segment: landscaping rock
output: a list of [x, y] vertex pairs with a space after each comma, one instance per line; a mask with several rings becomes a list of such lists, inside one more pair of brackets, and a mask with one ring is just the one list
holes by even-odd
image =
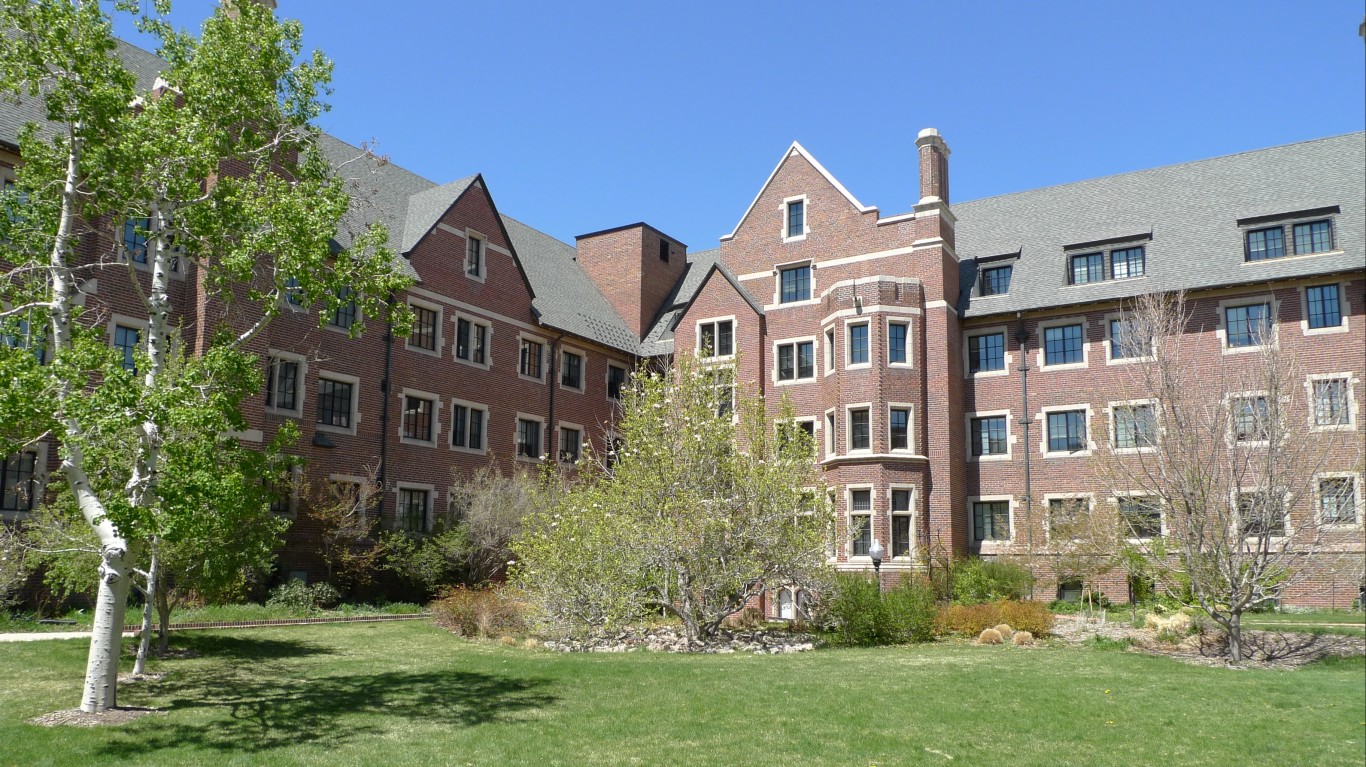
[[592, 638], [560, 641], [552, 640], [544, 642], [544, 648], [560, 652], [624, 652], [638, 650], [657, 652], [723, 654], [746, 652], [760, 655], [802, 652], [814, 649], [821, 643], [809, 634], [759, 630], [721, 631], [714, 638], [690, 640], [676, 627], [656, 627], [648, 629], [630, 629]]

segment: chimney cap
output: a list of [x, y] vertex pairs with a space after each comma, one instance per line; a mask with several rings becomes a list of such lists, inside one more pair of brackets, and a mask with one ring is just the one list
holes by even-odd
[[918, 135], [918, 139], [921, 139], [933, 136], [936, 137], [940, 136], [938, 129], [932, 127], [928, 127], [921, 130]]

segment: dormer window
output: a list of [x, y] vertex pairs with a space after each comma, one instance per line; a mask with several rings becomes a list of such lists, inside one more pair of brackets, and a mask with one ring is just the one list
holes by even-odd
[[1013, 264], [987, 268], [982, 270], [979, 292], [981, 296], [986, 296], [1006, 294], [1009, 290], [1013, 268]]
[[1070, 257], [1070, 284], [1076, 285], [1104, 281], [1104, 254], [1100, 252], [1086, 254], [1078, 255]]
[[1244, 229], [1245, 261], [1252, 262], [1279, 258], [1291, 255], [1307, 255], [1330, 252], [1336, 249], [1332, 214], [1340, 213], [1339, 205], [1302, 211], [1241, 219], [1236, 222]]

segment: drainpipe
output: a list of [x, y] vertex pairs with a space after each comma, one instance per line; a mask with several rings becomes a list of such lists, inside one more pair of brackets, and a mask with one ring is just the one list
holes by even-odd
[[[387, 322], [384, 338], [384, 373], [380, 383], [380, 390], [382, 394], [382, 405], [380, 415], [380, 464], [377, 475], [380, 491], [376, 511], [377, 517], [383, 526], [384, 513], [387, 496], [387, 449], [389, 432], [390, 386], [392, 371], [392, 356], [394, 339], [392, 322]], [[388, 301], [392, 304], [394, 297], [391, 293]]]
[[[1019, 325], [1013, 337], [1019, 345], [1021, 363], [1018, 369], [1021, 374], [1021, 388], [1022, 410], [1019, 422], [1023, 431], [1025, 523], [1027, 551], [1031, 565], [1033, 562], [1032, 519], [1031, 454], [1031, 419], [1029, 413], [1028, 388], [1028, 375], [1029, 369], [1027, 344], [1029, 337], [1021, 312], [1016, 312]], [[1031, 583], [1031, 600], [1034, 596], [1033, 587]]]

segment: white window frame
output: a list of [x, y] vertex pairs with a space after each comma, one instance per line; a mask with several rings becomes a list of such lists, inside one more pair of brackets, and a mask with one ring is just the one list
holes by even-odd
[[[739, 344], [739, 324], [735, 315], [710, 317], [697, 320], [695, 324], [694, 351], [698, 358], [708, 364], [734, 360]], [[728, 321], [732, 325], [732, 349], [730, 354], [726, 355], [718, 354], [716, 349], [712, 349], [712, 356], [702, 357], [702, 339], [701, 326], [719, 323]], [[713, 328], [713, 338], [718, 338], [717, 328]]]
[[822, 442], [825, 457], [828, 458], [838, 455], [838, 447], [836, 440], [838, 431], [837, 414], [837, 408], [830, 408], [824, 411], [823, 425], [825, 426], [824, 432], [825, 432]]
[[[1158, 498], [1152, 494], [1144, 492], [1116, 492], [1106, 500], [1113, 505], [1116, 522], [1120, 527], [1119, 531], [1122, 535], [1125, 531], [1125, 524], [1120, 509], [1120, 499]], [[1129, 543], [1142, 545], [1145, 541], [1156, 540], [1167, 536], [1168, 532], [1166, 508], [1159, 497], [1155, 504], [1159, 514], [1159, 534], [1153, 538], [1133, 538], [1125, 536], [1124, 540]]]
[[[1316, 472], [1313, 476], [1313, 507], [1312, 512], [1318, 526], [1331, 530], [1346, 530], [1359, 529], [1363, 527], [1363, 517], [1366, 512], [1366, 505], [1363, 501], [1362, 475], [1358, 472], [1342, 471]], [[1320, 486], [1322, 481], [1332, 479], [1350, 479], [1353, 484], [1353, 500], [1355, 511], [1355, 522], [1348, 523], [1328, 522], [1322, 516], [1322, 499]]]
[[[919, 515], [917, 509], [918, 495], [915, 484], [894, 482], [887, 485], [887, 513], [889, 521], [889, 539], [885, 544], [888, 554], [888, 561], [909, 563], [913, 561], [918, 544], [917, 520]], [[902, 556], [893, 556], [894, 520], [899, 517], [907, 517], [910, 521], [910, 530], [909, 553]], [[910, 495], [909, 508], [902, 511], [894, 510], [893, 505], [894, 491], [908, 491]]]
[[[1311, 374], [1307, 375], [1305, 385], [1306, 389], [1307, 415], [1310, 430], [1314, 432], [1354, 432], [1360, 422], [1359, 408], [1355, 394], [1356, 385], [1359, 381], [1356, 375], [1350, 372]], [[1314, 393], [1314, 384], [1319, 381], [1341, 380], [1346, 382], [1347, 410], [1348, 422], [1344, 424], [1317, 425], [1316, 420], [1317, 405]]]
[[[35, 509], [41, 504], [49, 477], [47, 469], [49, 452], [47, 441], [41, 441], [30, 445], [24, 445], [13, 451], [11, 455], [30, 450], [35, 453], [33, 480], [35, 491], [34, 505]], [[10, 522], [29, 517], [35, 512], [31, 511], [2, 511], [0, 515], [0, 521]]]
[[1227, 309], [1262, 304], [1268, 305], [1270, 324], [1269, 334], [1272, 347], [1278, 346], [1280, 303], [1272, 293], [1251, 296], [1242, 296], [1219, 301], [1217, 307], [1217, 324], [1215, 332], [1221, 347], [1221, 355], [1232, 355], [1261, 351], [1266, 344], [1255, 344], [1238, 347], [1230, 347], [1228, 342]]
[[[887, 437], [887, 445], [888, 453], [914, 455], [916, 446], [915, 431], [915, 409], [913, 403], [899, 402], [888, 402], [886, 409], [886, 423], [888, 428]], [[892, 436], [891, 431], [892, 421], [891, 412], [896, 409], [903, 409], [908, 411], [907, 422], [907, 448], [893, 448], [892, 443]]]
[[[398, 417], [397, 432], [401, 444], [426, 447], [435, 447], [439, 444], [440, 428], [439, 415], [443, 407], [442, 400], [440, 396], [430, 392], [408, 388], [402, 388], [398, 393]], [[422, 440], [404, 435], [404, 416], [406, 400], [410, 397], [431, 401], [432, 406], [431, 440]]]
[[[844, 455], [857, 455], [872, 454], [875, 443], [875, 436], [878, 431], [873, 418], [874, 410], [871, 402], [845, 404], [844, 406], [845, 416], [845, 434]], [[859, 410], [867, 411], [869, 420], [868, 429], [868, 447], [856, 449], [852, 447], [852, 413]]]
[[821, 338], [823, 346], [822, 357], [824, 364], [823, 376], [830, 376], [835, 372], [836, 364], [836, 328], [833, 324], [822, 328], [822, 334]]
[[[874, 357], [875, 343], [872, 333], [872, 322], [868, 319], [850, 320], [846, 319], [843, 321], [845, 340], [844, 366], [846, 370], [854, 370], [871, 369]], [[867, 348], [868, 362], [856, 363], [851, 362], [851, 355], [853, 348], [850, 336], [853, 327], [862, 325], [867, 328]]]
[[[1051, 502], [1055, 500], [1069, 501], [1082, 500], [1086, 501], [1085, 510], [1087, 514], [1095, 514], [1095, 494], [1090, 492], [1074, 492], [1072, 493], [1049, 493], [1043, 495], [1043, 525], [1045, 540], [1050, 545], [1056, 542], [1052, 531]], [[1075, 538], [1068, 538], [1065, 542], [1079, 540]]]
[[295, 400], [297, 407], [293, 409], [280, 408], [273, 405], [264, 405], [264, 411], [269, 414], [295, 418], [302, 418], [304, 413], [304, 405], [308, 388], [307, 374], [308, 366], [307, 357], [296, 353], [273, 348], [269, 348], [267, 352], [267, 387], [271, 384], [270, 368], [274, 359], [280, 359], [296, 363], [298, 367], [298, 374], [296, 380]]
[[[867, 516], [869, 520], [870, 536], [870, 542], [880, 542], [876, 535], [876, 522], [877, 512], [876, 505], [877, 493], [874, 483], [855, 483], [844, 486], [845, 504], [844, 520], [845, 524], [845, 534], [842, 548], [847, 562], [858, 562], [871, 563], [871, 557], [867, 555], [853, 555], [854, 540], [851, 534], [853, 516]], [[855, 513], [852, 507], [853, 492], [866, 490], [869, 494], [869, 503], [870, 507], [868, 511]]]
[[[1038, 349], [1036, 355], [1037, 366], [1040, 370], [1054, 371], [1084, 369], [1089, 367], [1090, 329], [1089, 320], [1084, 316], [1072, 316], [1041, 321], [1037, 327]], [[1051, 364], [1046, 364], [1046, 330], [1073, 325], [1081, 325], [1082, 357], [1081, 362]]]
[[[335, 473], [327, 474], [326, 481], [329, 485], [336, 484], [343, 484], [354, 485], [358, 491], [367, 484], [374, 482], [370, 478], [357, 475]], [[364, 523], [369, 519], [369, 509], [359, 508], [361, 522]]]
[[[1292, 520], [1288, 491], [1282, 499], [1284, 535], [1271, 535], [1265, 536], [1269, 542], [1282, 543], [1288, 541], [1293, 537], [1295, 532], [1292, 526]], [[1243, 521], [1237, 515], [1241, 496], [1259, 494], [1266, 491], [1258, 488], [1235, 488], [1230, 491], [1230, 499], [1235, 516], [1234, 524], [1239, 524]], [[1242, 536], [1244, 541], [1258, 539], [1262, 536]], [[1317, 483], [1312, 491], [1317, 495]], [[1231, 532], [1236, 534], [1236, 530]]]
[[[819, 365], [817, 347], [817, 338], [813, 336], [804, 336], [775, 340], [771, 345], [772, 361], [770, 379], [775, 386], [788, 386], [814, 383], [820, 375], [818, 371]], [[793, 346], [794, 378], [790, 380], [779, 380], [779, 350], [781, 346]], [[798, 345], [807, 342], [812, 343], [812, 375], [808, 377], [800, 377], [797, 362]]]
[[[976, 546], [981, 551], [991, 552], [1007, 548], [1014, 544], [1016, 537], [1014, 528], [1016, 505], [1016, 501], [1013, 495], [997, 495], [969, 496], [966, 500], [966, 529], [969, 548]], [[995, 539], [973, 540], [974, 520], [974, 508], [977, 503], [1002, 502], [1007, 502], [1009, 536], [1006, 540]]]
[[[147, 343], [147, 337], [150, 325], [149, 321], [145, 318], [141, 319], [121, 314], [111, 314], [106, 324], [106, 343], [113, 349], [116, 336], [116, 328], [121, 327], [137, 330], [139, 335], [139, 347], [146, 353]], [[135, 375], [141, 375], [144, 371], [140, 371]]]
[[429, 350], [411, 344], [411, 334], [403, 340], [405, 349], [429, 356], [440, 358], [444, 353], [444, 308], [438, 304], [420, 299], [410, 297], [406, 300], [409, 306], [422, 308], [422, 309], [436, 312], [436, 321], [434, 327], [434, 340], [433, 349]]
[[1269, 446], [1269, 439], [1239, 440], [1237, 432], [1237, 415], [1232, 409], [1237, 401], [1247, 399], [1265, 399], [1268, 403], [1268, 411], [1270, 411], [1271, 398], [1267, 391], [1252, 390], [1250, 391], [1230, 392], [1224, 395], [1224, 406], [1227, 412], [1228, 426], [1226, 438], [1228, 445], [1232, 446], [1259, 447]]
[[[1346, 282], [1331, 281], [1317, 282], [1303, 284], [1298, 287], [1301, 315], [1300, 325], [1303, 335], [1310, 336], [1344, 333], [1349, 331], [1349, 319], [1351, 308]], [[1309, 324], [1309, 308], [1307, 296], [1307, 289], [1326, 286], [1330, 284], [1337, 285], [1340, 317], [1341, 323], [1337, 326], [1310, 329]]]
[[[559, 358], [556, 370], [556, 384], [559, 389], [582, 394], [586, 392], [586, 388], [588, 376], [588, 353], [584, 350], [577, 347], [562, 344], [559, 349]], [[563, 383], [564, 354], [576, 355], [580, 358], [579, 377], [579, 387], [568, 386]]]
[[[820, 302], [816, 281], [817, 265], [812, 259], [808, 258], [784, 263], [775, 264], [773, 269], [774, 289], [772, 304], [764, 309], [782, 308], [813, 305]], [[808, 271], [809, 294], [807, 298], [786, 302], [782, 302], [782, 272], [787, 270], [806, 267]]]
[[[1155, 452], [1161, 444], [1163, 435], [1163, 429], [1159, 417], [1158, 400], [1154, 398], [1140, 399], [1108, 402], [1103, 410], [1108, 424], [1108, 443], [1110, 450], [1116, 454], [1126, 455], [1149, 453]], [[1119, 448], [1116, 443], [1117, 428], [1115, 418], [1117, 408], [1131, 408], [1137, 406], [1148, 406], [1152, 408], [1154, 423], [1154, 433], [1155, 445], [1146, 447]]]
[[433, 512], [438, 503], [438, 492], [433, 484], [399, 481], [394, 483], [394, 499], [395, 519], [398, 529], [402, 530], [402, 515], [404, 511], [400, 508], [401, 491], [406, 490], [427, 491], [427, 499], [424, 520], [423, 533], [431, 533], [434, 525]]
[[[964, 414], [966, 458], [968, 462], [979, 462], [1010, 461], [1013, 457], [1013, 447], [1016, 439], [1013, 433], [1011, 412], [1008, 408], [1002, 410], [980, 411], [968, 412]], [[1006, 425], [1006, 453], [1000, 454], [973, 456], [972, 451], [972, 436], [971, 423], [974, 419], [1004, 416]]]
[[[629, 385], [630, 369], [625, 365], [609, 360], [607, 364], [607, 368], [604, 379], [604, 395], [606, 400], [611, 403], [619, 405], [624, 401], [627, 387]], [[614, 398], [610, 396], [610, 391], [611, 371], [614, 367], [623, 371], [623, 376], [620, 390], [621, 398]]]
[[1104, 315], [1104, 328], [1105, 338], [1104, 342], [1106, 366], [1133, 364], [1152, 361], [1155, 357], [1155, 338], [1149, 344], [1148, 354], [1130, 358], [1115, 358], [1113, 353], [1114, 349], [1114, 339], [1112, 335], [1112, 322], [1121, 321], [1134, 317], [1135, 313], [1115, 312]]
[[477, 455], [485, 455], [488, 451], [490, 429], [489, 424], [489, 409], [487, 405], [461, 399], [451, 398], [451, 410], [452, 416], [450, 420], [452, 432], [455, 428], [456, 420], [454, 412], [455, 406], [462, 406], [469, 410], [483, 411], [483, 427], [481, 435], [481, 446], [478, 450], [468, 447], [469, 437], [469, 430], [468, 413], [464, 432], [465, 446], [455, 446], [452, 440], [447, 440], [448, 447], [453, 451]]
[[355, 436], [361, 419], [361, 413], [359, 409], [361, 391], [360, 378], [352, 375], [320, 369], [315, 379], [315, 389], [317, 380], [326, 380], [350, 384], [352, 387], [350, 428], [344, 428], [318, 422], [316, 412], [313, 417], [313, 426], [315, 430], [336, 434]]
[[[582, 460], [587, 438], [585, 428], [579, 424], [561, 420], [557, 422], [555, 438], [555, 458], [558, 463], [572, 466]], [[579, 435], [578, 458], [574, 461], [564, 461], [560, 448], [562, 433], [566, 430], [576, 431]]]
[[[547, 370], [549, 363], [547, 352], [550, 346], [547, 338], [523, 331], [518, 333], [518, 352], [517, 373], [519, 378], [526, 381], [542, 384], [546, 383]], [[540, 357], [538, 366], [540, 375], [536, 378], [523, 372], [522, 360], [523, 346], [527, 342], [539, 344], [541, 348], [539, 353]]]
[[[962, 350], [963, 374], [966, 379], [972, 379], [1008, 376], [1014, 361], [1014, 356], [1009, 349], [1011, 338], [1007, 326], [1002, 325], [967, 329], [963, 331]], [[1003, 335], [1003, 368], [998, 370], [971, 372], [970, 338], [996, 334]]]
[[[512, 452], [516, 461], [535, 463], [541, 463], [545, 454], [546, 418], [539, 415], [517, 412], [514, 420]], [[519, 431], [520, 421], [537, 421], [540, 425], [538, 454], [534, 457], [524, 456], [518, 451], [519, 441]], [[558, 442], [555, 448], [558, 452]]]
[[[479, 283], [485, 283], [488, 270], [488, 264], [489, 244], [486, 236], [468, 227], [463, 231], [466, 241], [465, 246], [466, 250], [462, 255], [461, 269], [466, 278]], [[479, 240], [480, 244], [480, 260], [479, 269], [476, 274], [471, 274], [468, 269], [469, 265], [468, 255], [469, 239]]]
[[[781, 217], [781, 239], [784, 244], [804, 241], [810, 233], [810, 206], [807, 194], [803, 194], [784, 198], [780, 207]], [[800, 202], [802, 206], [802, 225], [803, 231], [799, 234], [789, 236], [788, 225], [789, 208], [793, 202]]]
[[[1035, 417], [1040, 425], [1041, 436], [1040, 451], [1044, 458], [1073, 458], [1090, 456], [1096, 448], [1092, 423], [1092, 409], [1090, 403], [1078, 403], [1074, 404], [1042, 407]], [[1048, 446], [1049, 439], [1048, 430], [1048, 414], [1076, 411], [1084, 411], [1084, 422], [1086, 430], [1084, 437], [1086, 446], [1084, 450], [1075, 452], [1063, 451], [1049, 451]]]
[[[887, 366], [891, 368], [908, 369], [914, 369], [915, 349], [912, 317], [908, 315], [885, 315], [884, 320], [884, 347], [886, 351]], [[892, 362], [890, 346], [890, 326], [895, 324], [905, 326], [905, 352], [906, 362]]]
[[[452, 358], [456, 363], [483, 370], [491, 370], [493, 365], [493, 344], [494, 326], [490, 320], [479, 318], [472, 314], [460, 312], [452, 312], [453, 328], [451, 350]], [[484, 348], [485, 361], [482, 363], [472, 360], [473, 347], [471, 345], [471, 359], [463, 359], [458, 356], [457, 352], [460, 341], [459, 334], [459, 322], [462, 318], [472, 325], [478, 325], [483, 327], [485, 331]]]

